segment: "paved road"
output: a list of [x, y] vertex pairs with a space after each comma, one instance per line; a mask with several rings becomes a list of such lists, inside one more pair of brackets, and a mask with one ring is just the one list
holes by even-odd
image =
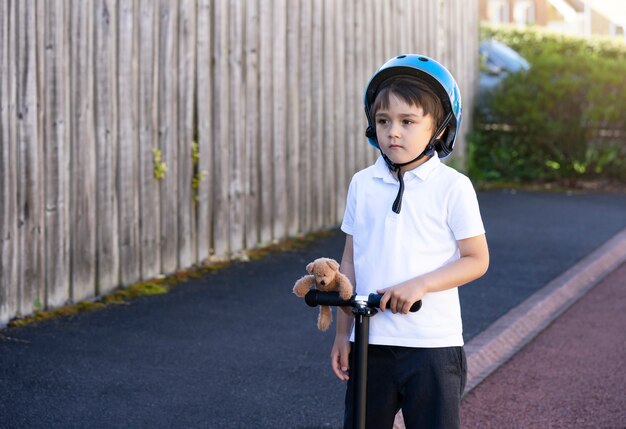
[[[167, 295], [137, 299], [127, 306], [117, 306], [69, 319], [47, 322], [33, 327], [5, 330], [0, 341], [0, 428], [142, 427], [259, 428], [340, 428], [344, 386], [333, 378], [327, 362], [333, 335], [315, 330], [316, 312], [290, 293], [293, 282], [303, 274], [306, 263], [319, 256], [340, 257], [344, 239], [338, 231], [304, 250], [274, 254], [262, 261], [241, 263], [180, 287]], [[461, 289], [466, 340], [476, 335], [503, 314], [613, 236], [626, 227], [626, 195], [487, 192], [479, 195], [492, 256], [491, 270], [484, 278]]]
[[582, 298], [507, 363], [498, 369], [464, 399], [462, 405], [462, 419], [464, 429], [542, 429], [546, 428], [589, 429], [607, 428], [620, 429], [626, 427], [626, 372], [623, 367], [626, 362], [626, 311], [626, 264], [624, 264]]

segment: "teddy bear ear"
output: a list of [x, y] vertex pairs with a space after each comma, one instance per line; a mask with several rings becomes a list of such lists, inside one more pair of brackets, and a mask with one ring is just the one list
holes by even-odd
[[338, 262], [332, 259], [329, 259], [327, 262], [327, 263], [332, 270], [337, 270], [339, 269], [339, 265]]
[[310, 263], [306, 266], [307, 273], [308, 271], [311, 275], [313, 271], [314, 263], [312, 262]]

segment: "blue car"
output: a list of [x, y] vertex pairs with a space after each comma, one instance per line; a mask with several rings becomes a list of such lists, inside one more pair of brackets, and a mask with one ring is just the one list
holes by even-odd
[[518, 53], [508, 46], [496, 40], [491, 39], [487, 39], [480, 44], [479, 50], [481, 63], [478, 87], [478, 94], [477, 101], [479, 109], [485, 120], [489, 118], [489, 113], [485, 102], [486, 96], [498, 86], [509, 74], [528, 71], [530, 67], [529, 63]]
[[481, 60], [484, 61], [481, 67], [479, 88], [488, 90], [494, 88], [505, 78], [507, 74], [530, 70], [530, 64], [520, 55], [510, 47], [496, 40], [488, 39], [481, 43], [479, 49]]

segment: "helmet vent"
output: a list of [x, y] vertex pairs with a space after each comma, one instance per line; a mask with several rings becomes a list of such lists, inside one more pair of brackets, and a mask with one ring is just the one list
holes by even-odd
[[406, 55], [400, 55], [395, 58], [398, 59], [406, 58]]
[[424, 57], [419, 57], [418, 59], [423, 62], [428, 62], [428, 59]]

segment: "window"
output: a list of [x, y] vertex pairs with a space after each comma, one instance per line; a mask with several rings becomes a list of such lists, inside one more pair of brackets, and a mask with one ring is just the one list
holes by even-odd
[[611, 23], [610, 28], [610, 35], [616, 37], [625, 37], [625, 26], [619, 24]]
[[514, 22], [518, 25], [523, 26], [527, 25], [531, 25], [535, 23], [535, 11], [534, 2], [530, 0], [519, 0], [514, 3], [513, 18]]
[[510, 22], [509, 21], [508, 0], [488, 0], [487, 5], [487, 18], [490, 23], [497, 24]]

